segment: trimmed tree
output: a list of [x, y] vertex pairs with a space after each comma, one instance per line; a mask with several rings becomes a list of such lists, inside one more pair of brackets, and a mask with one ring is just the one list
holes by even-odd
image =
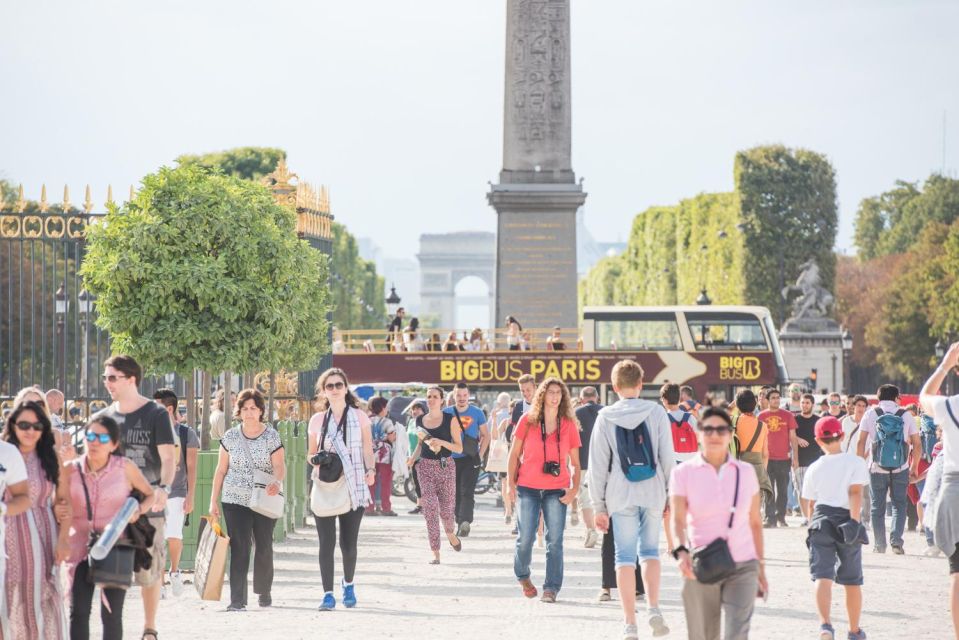
[[81, 271], [86, 288], [97, 296], [98, 325], [112, 335], [114, 351], [131, 354], [152, 371], [187, 374], [196, 369], [211, 371], [244, 371], [285, 368], [302, 370], [314, 367], [327, 349], [327, 314], [329, 302], [327, 258], [296, 236], [295, 213], [275, 203], [267, 187], [190, 164], [175, 169], [165, 168], [144, 178], [135, 200], [111, 209], [102, 224], [92, 225], [88, 233], [87, 253]]

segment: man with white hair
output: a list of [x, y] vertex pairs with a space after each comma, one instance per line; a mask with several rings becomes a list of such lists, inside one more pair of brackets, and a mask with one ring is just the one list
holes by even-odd
[[57, 389], [51, 389], [46, 392], [45, 397], [46, 403], [51, 419], [53, 426], [58, 429], [64, 430], [64, 421], [61, 415], [63, 410], [65, 398], [63, 393]]

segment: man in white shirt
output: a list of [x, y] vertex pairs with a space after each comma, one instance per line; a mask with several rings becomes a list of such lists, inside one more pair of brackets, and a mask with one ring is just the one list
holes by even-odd
[[[903, 536], [907, 515], [907, 490], [910, 480], [917, 477], [920, 454], [922, 450], [918, 427], [912, 415], [898, 405], [900, 393], [896, 385], [881, 385], [877, 392], [879, 401], [878, 406], [868, 409], [861, 420], [857, 445], [857, 454], [870, 462], [871, 485], [871, 522], [875, 543], [874, 552], [884, 553], [886, 549], [885, 517], [887, 493], [892, 503], [892, 530], [889, 541], [894, 553], [900, 555], [904, 553]], [[897, 469], [884, 469], [874, 457], [874, 444], [877, 440], [877, 424], [881, 416], [898, 416], [902, 423], [902, 439], [906, 449], [915, 452], [910, 463], [907, 455], [902, 456], [903, 463]]]
[[[32, 501], [29, 494], [29, 487], [26, 470], [22, 455], [17, 447], [5, 441], [0, 441], [0, 498], [9, 492], [9, 499], [0, 501], [0, 583], [5, 584], [5, 566], [6, 558], [3, 552], [5, 545], [5, 518], [21, 514], [32, 506]], [[13, 638], [12, 632], [8, 627], [9, 615], [6, 609], [6, 596], [0, 599], [0, 629], [3, 633], [3, 638]]]
[[[869, 406], [868, 399], [862, 395], [850, 396], [850, 401], [846, 404], [850, 410], [841, 421], [843, 432], [843, 437], [841, 448], [844, 453], [856, 453], [861, 420]], [[860, 520], [867, 528], [870, 524], [871, 506], [871, 496], [869, 484], [863, 485]]]

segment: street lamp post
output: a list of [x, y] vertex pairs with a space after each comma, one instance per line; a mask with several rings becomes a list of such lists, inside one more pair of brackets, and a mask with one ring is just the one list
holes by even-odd
[[848, 328], [844, 328], [842, 335], [843, 372], [843, 385], [844, 389], [847, 393], [852, 391], [850, 376], [849, 358], [853, 347], [853, 337]]
[[57, 385], [60, 390], [66, 395], [67, 391], [66, 386], [66, 340], [65, 325], [66, 317], [69, 307], [64, 286], [62, 284], [55, 293], [55, 303], [56, 325], [57, 344], [60, 349], [60, 356], [59, 379]]
[[396, 330], [392, 327], [402, 299], [397, 295], [395, 288], [395, 283], [391, 283], [390, 295], [385, 300], [387, 306], [389, 327], [389, 332], [387, 338], [387, 351], [392, 350], [394, 344], [399, 336], [396, 334], [403, 329]]

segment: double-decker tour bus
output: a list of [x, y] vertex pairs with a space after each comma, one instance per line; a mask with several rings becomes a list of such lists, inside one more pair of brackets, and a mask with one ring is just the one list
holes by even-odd
[[[554, 375], [574, 388], [590, 385], [600, 387], [606, 399], [612, 366], [621, 359], [634, 359], [645, 369], [645, 395], [656, 396], [659, 386], [668, 381], [692, 386], [699, 397], [708, 392], [731, 400], [738, 388], [786, 384], [788, 377], [769, 311], [765, 307], [741, 306], [664, 306], [660, 307], [585, 307], [580, 329], [536, 329], [524, 331], [523, 350], [508, 350], [505, 329], [468, 334], [458, 331], [423, 329], [413, 341], [386, 335], [384, 331], [337, 331], [334, 337], [333, 365], [345, 369], [352, 384], [382, 385], [409, 382], [447, 385], [462, 381], [484, 391], [514, 390], [517, 377], [530, 373], [538, 380]], [[439, 334], [447, 337], [442, 344], [437, 340]]]

